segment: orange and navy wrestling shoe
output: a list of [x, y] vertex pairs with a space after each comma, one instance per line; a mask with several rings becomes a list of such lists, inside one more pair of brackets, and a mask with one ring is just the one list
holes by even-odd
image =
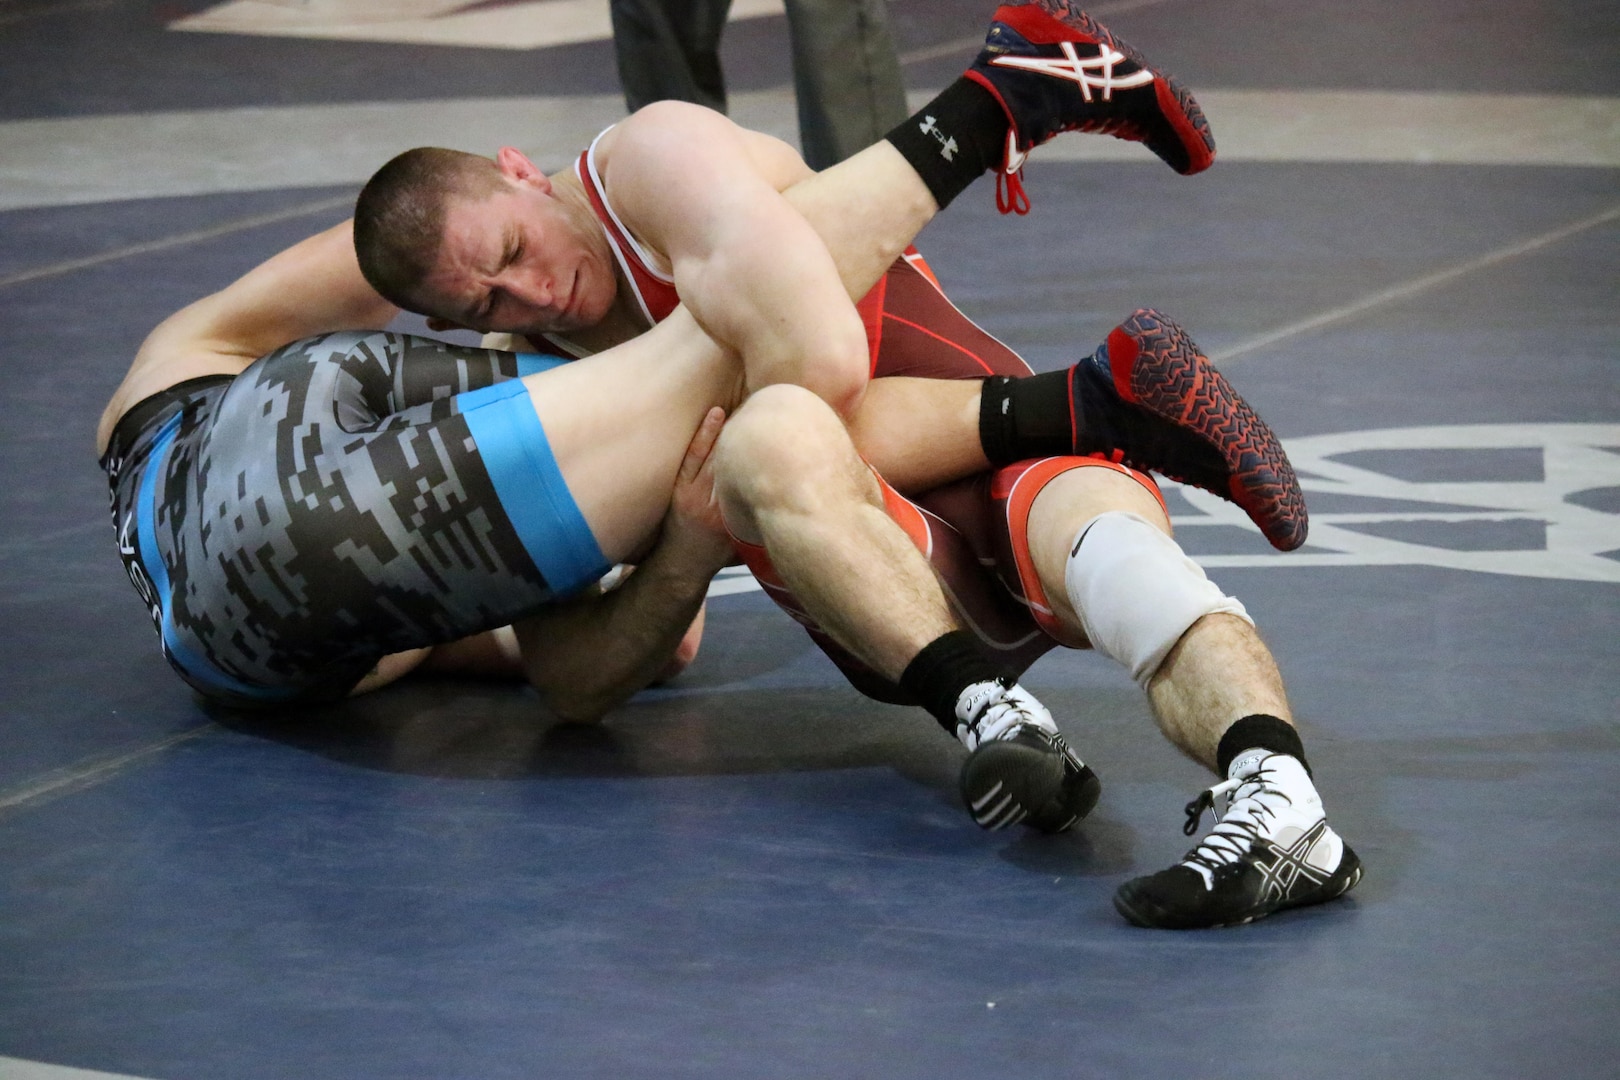
[[1183, 328], [1154, 309], [1143, 308], [1111, 332], [1100, 349], [1069, 370], [1070, 405], [1076, 432], [1075, 453], [1094, 453], [1210, 491], [1242, 508], [1278, 550], [1294, 550], [1306, 541], [1308, 518], [1303, 493], [1280, 440], [1202, 353]]

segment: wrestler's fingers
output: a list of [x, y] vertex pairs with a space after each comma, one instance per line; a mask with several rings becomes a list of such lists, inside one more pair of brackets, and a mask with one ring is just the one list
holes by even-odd
[[725, 411], [717, 406], [711, 408], [703, 419], [689, 444], [679, 471], [678, 480], [682, 483], [692, 483], [707, 462], [726, 419]]
[[675, 677], [691, 665], [699, 651], [704, 629], [706, 605], [700, 606], [695, 617], [688, 627], [669, 660], [652, 681], [652, 685], [658, 685]]

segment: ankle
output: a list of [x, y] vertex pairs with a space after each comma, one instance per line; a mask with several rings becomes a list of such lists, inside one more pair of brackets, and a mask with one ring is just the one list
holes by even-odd
[[996, 97], [972, 80], [960, 77], [923, 108], [884, 136], [900, 152], [927, 187], [941, 210], [984, 173], [999, 164], [1010, 122]]
[[995, 376], [985, 380], [981, 394], [979, 424], [981, 446], [988, 461], [998, 466], [1030, 458], [1067, 455], [1075, 452], [1075, 432], [1069, 385], [1069, 372], [1065, 370], [1018, 378]]
[[1020, 728], [1036, 728], [1049, 735], [1059, 735], [1056, 724], [1048, 711], [1029, 692], [1004, 676], [991, 681], [976, 683], [963, 689], [956, 705], [956, 735], [970, 751], [983, 743], [1009, 738]]
[[1311, 771], [1297, 729], [1280, 718], [1269, 714], [1257, 713], [1243, 717], [1231, 725], [1221, 737], [1217, 750], [1217, 773], [1226, 778], [1249, 775], [1264, 757], [1274, 754], [1286, 755], [1297, 759], [1309, 777]]
[[984, 651], [976, 637], [965, 629], [946, 633], [928, 644], [909, 662], [899, 679], [900, 686], [926, 709], [946, 731], [955, 734], [959, 725], [959, 702], [967, 690], [976, 685], [995, 681], [1004, 674]]

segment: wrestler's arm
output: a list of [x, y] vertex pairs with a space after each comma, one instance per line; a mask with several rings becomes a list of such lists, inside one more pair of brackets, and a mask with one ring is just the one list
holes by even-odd
[[[432, 647], [418, 669], [424, 672], [493, 680], [521, 680], [527, 678], [516, 633], [511, 626], [505, 626]], [[671, 654], [651, 679], [649, 685], [656, 685], [676, 677], [694, 661], [700, 649], [705, 623], [705, 607], [701, 605]]]
[[[504, 626], [438, 645], [385, 655], [348, 693], [352, 697], [370, 693], [414, 672], [487, 680], [526, 680], [528, 676], [516, 630], [511, 626]], [[663, 654], [661, 637], [648, 644], [648, 658], [664, 657], [649, 678], [642, 678], [640, 665], [628, 674], [617, 691], [605, 697], [601, 707], [585, 707], [585, 703], [577, 701], [558, 714], [564, 718], [579, 721], [597, 720], [611, 707], [641, 688], [672, 679], [686, 669], [695, 659], [700, 647], [704, 626], [704, 609], [700, 598], [698, 610], [670, 652]], [[590, 617], [566, 616], [559, 620], [559, 627], [547, 640], [567, 649], [574, 641], [565, 625], [574, 620], [588, 625]], [[646, 617], [658, 619], [657, 610], [648, 608]], [[685, 599], [679, 599], [683, 611], [689, 604]], [[582, 600], [574, 602], [583, 608], [587, 606]], [[536, 632], [546, 634], [542, 625]]]
[[[490, 680], [526, 680], [528, 676], [515, 627], [505, 626], [446, 643], [384, 656], [349, 693], [351, 697], [369, 693], [414, 672]], [[569, 688], [574, 695], [558, 715], [579, 723], [600, 719], [610, 708], [642, 688], [675, 678], [694, 661], [700, 649], [705, 623], [705, 608], [701, 598], [696, 612], [670, 651], [664, 653], [662, 636], [654, 637], [647, 646], [647, 659], [664, 658], [648, 678], [642, 676], [647, 667], [637, 662], [605, 692], [597, 688], [594, 702], [583, 701], [576, 688]], [[532, 636], [547, 648], [568, 649], [575, 641], [569, 623], [589, 623], [591, 616], [561, 615], [554, 629], [548, 631], [544, 622], [537, 619]], [[654, 596], [650, 603], [643, 597], [645, 617], [662, 624], [657, 610], [652, 606], [663, 598]], [[690, 608], [690, 597], [683, 591], [673, 594], [679, 613]], [[574, 602], [584, 609], [589, 606], [582, 600]]]
[[857, 404], [867, 380], [868, 356], [864, 330], [835, 263], [818, 233], [782, 192], [813, 175], [790, 147], [778, 140], [739, 127], [720, 114], [686, 103], [664, 102], [643, 109], [607, 133], [598, 147], [598, 161], [608, 198], [627, 227], [642, 243], [669, 258], [680, 298], [713, 339], [743, 357], [749, 389], [784, 381], [808, 386], [846, 417]]
[[164, 320], [149, 334], [103, 416], [98, 440], [103, 444], [118, 416], [134, 402], [186, 379], [217, 374], [236, 375], [261, 356], [295, 340], [335, 330], [382, 328], [399, 312], [366, 284], [354, 254], [351, 222], [344, 222], [305, 240], [263, 262], [220, 291], [192, 303]]
[[713, 407], [695, 432], [680, 466], [661, 533], [647, 554], [617, 587], [605, 591], [594, 588], [517, 623], [443, 645], [386, 655], [350, 692], [351, 697], [377, 690], [416, 670], [480, 677], [527, 678], [553, 713], [570, 722], [595, 722], [642, 688], [680, 673], [695, 657], [702, 636], [702, 612], [708, 584], [717, 571], [732, 560], [732, 546], [715, 503], [708, 458], [724, 420], [724, 411]]
[[646, 686], [667, 674], [673, 658], [679, 662], [681, 649], [696, 652], [694, 628], [712, 576], [732, 559], [732, 548], [714, 501], [708, 458], [725, 418], [722, 409], [711, 409], [687, 449], [659, 540], [618, 588], [575, 598], [514, 624], [529, 680], [552, 712], [569, 721], [593, 722]]

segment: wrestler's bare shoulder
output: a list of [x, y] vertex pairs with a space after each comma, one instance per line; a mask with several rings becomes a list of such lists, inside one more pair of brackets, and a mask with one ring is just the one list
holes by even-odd
[[735, 169], [739, 163], [780, 192], [813, 174], [793, 146], [767, 134], [744, 128], [714, 110], [686, 102], [664, 101], [648, 105], [604, 133], [596, 147], [596, 164], [606, 183], [653, 182]]

